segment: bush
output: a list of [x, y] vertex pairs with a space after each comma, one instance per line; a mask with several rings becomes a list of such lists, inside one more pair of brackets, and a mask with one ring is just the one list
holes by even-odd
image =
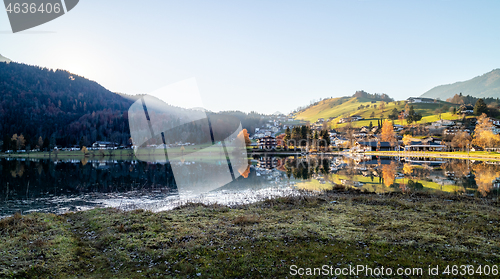
[[424, 189], [423, 184], [422, 184], [418, 182], [412, 181], [414, 180], [409, 180], [408, 183], [408, 187], [415, 190], [420, 189]]

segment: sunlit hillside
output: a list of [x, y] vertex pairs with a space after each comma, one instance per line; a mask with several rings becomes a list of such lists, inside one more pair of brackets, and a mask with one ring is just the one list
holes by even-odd
[[336, 98], [326, 99], [318, 103], [303, 110], [297, 114], [296, 118], [302, 120], [314, 122], [321, 118], [327, 119], [331, 117], [337, 117], [342, 116], [348, 113], [352, 115], [361, 104], [363, 105], [370, 104], [370, 100], [366, 99], [359, 99], [355, 97], [342, 97]]
[[[341, 97], [339, 98], [326, 99], [299, 112], [296, 117], [297, 119], [314, 122], [321, 118], [327, 119], [332, 118], [330, 122], [331, 127], [341, 127], [347, 124], [337, 124], [340, 119], [347, 116], [358, 115], [364, 119], [360, 121], [352, 122], [353, 127], [368, 126], [370, 122], [376, 126], [379, 119], [386, 119], [395, 107], [398, 111], [404, 110], [405, 106], [405, 101], [397, 101], [385, 103], [385, 108], [381, 111], [381, 101], [374, 101], [369, 99], [353, 97]], [[454, 105], [450, 103], [442, 101], [437, 101], [434, 103], [417, 103], [413, 104], [415, 112], [422, 114], [423, 118], [419, 123], [432, 122], [440, 119], [456, 119], [461, 116], [449, 113], [449, 108]], [[396, 124], [401, 124], [406, 125], [406, 122], [402, 123], [396, 119]]]

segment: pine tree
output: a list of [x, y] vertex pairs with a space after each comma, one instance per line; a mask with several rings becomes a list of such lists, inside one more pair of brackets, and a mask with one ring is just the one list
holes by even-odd
[[285, 135], [284, 140], [285, 144], [288, 144], [288, 142], [291, 138], [291, 131], [289, 127], [288, 126], [285, 132]]
[[41, 136], [38, 138], [37, 147], [37, 149], [41, 150], [43, 146], [43, 140]]
[[9, 134], [4, 134], [3, 141], [3, 145], [2, 147], [4, 152], [7, 152], [5, 151], [10, 150], [11, 144], [10, 145], [11, 141], [11, 138], [7, 135]]
[[414, 122], [417, 122], [421, 120], [422, 119], [422, 115], [420, 113], [416, 113], [413, 106], [410, 106], [409, 113], [408, 111], [407, 123], [410, 124]]
[[474, 107], [474, 114], [478, 116], [484, 113], [487, 113], [487, 109], [488, 111], [486, 104], [483, 99], [478, 99]]
[[48, 150], [50, 143], [49, 139], [47, 138], [49, 137], [45, 137], [43, 144], [43, 148], [44, 150]]
[[329, 145], [330, 146], [331, 143], [330, 134], [329, 130], [324, 130], [323, 129], [324, 133], [322, 137], [326, 142], [328, 148]]

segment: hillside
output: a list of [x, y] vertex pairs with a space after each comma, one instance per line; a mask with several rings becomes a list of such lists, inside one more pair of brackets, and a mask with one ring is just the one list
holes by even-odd
[[10, 63], [11, 61], [11, 60], [5, 57], [0, 54], [0, 62], [5, 62]]
[[10, 63], [0, 63], [0, 131], [2, 142], [6, 142], [15, 134], [23, 134], [27, 145], [34, 149], [40, 137], [55, 144], [67, 145], [83, 143], [87, 146], [96, 140], [113, 140], [124, 143], [128, 141], [129, 136], [126, 112], [133, 101], [111, 92], [95, 82], [62, 70], [54, 70], [12, 62]]
[[476, 97], [480, 97], [485, 98], [485, 97], [500, 98], [500, 69], [495, 69], [490, 72], [466, 81], [458, 82], [452, 84], [442, 85], [435, 87], [428, 91], [423, 94], [422, 97], [435, 98], [440, 98], [443, 100], [453, 97], [456, 94], [462, 93], [464, 96], [468, 95]]
[[[395, 108], [400, 111], [405, 109], [405, 101], [399, 101], [387, 102], [383, 111], [380, 109], [381, 101], [374, 101], [366, 98], [350, 97], [342, 97], [338, 98], [333, 98], [324, 100], [297, 113], [296, 119], [314, 122], [321, 118], [327, 119], [332, 118], [330, 122], [331, 127], [341, 127], [346, 124], [336, 124], [340, 118], [347, 116], [356, 115], [362, 116], [363, 120], [351, 123], [356, 127], [361, 126], [368, 126], [371, 121], [373, 125], [376, 125], [378, 120], [382, 118], [387, 118], [390, 113]], [[443, 101], [437, 101], [434, 103], [417, 103], [413, 104], [415, 112], [423, 114], [422, 122], [431, 122], [439, 119], [439, 112], [443, 119], [453, 119], [459, 116], [453, 116], [447, 112], [449, 108], [453, 104]]]
[[308, 107], [296, 114], [296, 119], [314, 122], [321, 118], [327, 119], [331, 117], [336, 117], [341, 116], [347, 113], [353, 112], [361, 103], [357, 98], [345, 97], [338, 98], [332, 98], [323, 100], [314, 105]]
[[[26, 149], [33, 149], [39, 146], [45, 148], [55, 145], [67, 146], [76, 145], [88, 146], [97, 141], [111, 141], [125, 145], [129, 143], [130, 137], [128, 115], [128, 110], [137, 97], [113, 93], [95, 82], [63, 70], [54, 70], [12, 62], [0, 64], [0, 147], [3, 151], [16, 149], [11, 139], [14, 134], [23, 135]], [[237, 111], [210, 113], [210, 115], [222, 123], [235, 118], [241, 122], [243, 127], [250, 131], [267, 123], [266, 116], [255, 113], [244, 113]], [[196, 133], [201, 132], [200, 128], [194, 125], [183, 125], [170, 135], [171, 141], [194, 141], [204, 138]], [[191, 111], [182, 108], [172, 107], [169, 112], [157, 111], [165, 122], [177, 123], [182, 115]]]

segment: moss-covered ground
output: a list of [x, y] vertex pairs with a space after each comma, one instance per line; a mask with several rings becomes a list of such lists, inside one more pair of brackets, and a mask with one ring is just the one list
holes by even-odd
[[215, 205], [189, 204], [174, 210], [156, 213], [145, 211], [121, 211], [114, 209], [98, 209], [61, 215], [34, 213], [24, 216], [18, 214], [0, 221], [0, 277], [27, 278], [268, 278], [291, 278], [289, 266], [306, 267], [365, 265], [372, 267], [423, 267], [426, 273], [428, 265], [444, 267], [448, 265], [500, 265], [500, 201], [447, 194], [440, 195], [391, 193], [380, 195], [338, 188], [318, 194], [278, 198], [253, 204], [230, 207]]

